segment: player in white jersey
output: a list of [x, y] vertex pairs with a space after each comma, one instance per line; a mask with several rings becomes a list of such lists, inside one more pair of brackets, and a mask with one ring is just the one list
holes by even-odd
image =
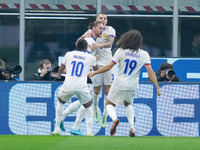
[[[79, 108], [80, 108], [77, 114], [77, 116], [72, 128], [70, 131], [71, 134], [74, 135], [83, 135], [83, 134], [79, 129], [79, 127], [82, 121], [85, 116], [86, 112], [85, 108], [83, 107], [79, 101], [74, 101], [76, 102], [71, 103], [63, 113], [62, 118], [61, 117], [60, 129], [63, 131], [65, 131], [65, 128], [63, 123], [66, 117], [70, 114], [74, 112]], [[95, 21], [92, 26], [92, 32], [89, 34], [92, 36], [84, 38], [87, 41], [88, 45], [87, 52], [91, 54], [95, 55], [96, 52], [96, 50], [92, 50], [91, 47], [92, 44], [95, 43], [96, 39], [99, 37], [101, 37], [103, 30], [103, 24], [101, 22], [97, 21]], [[96, 55], [96, 59], [98, 59], [98, 55]], [[80, 37], [79, 39], [76, 41], [79, 41]], [[86, 133], [89, 134], [91, 133]]]
[[63, 106], [65, 102], [69, 102], [70, 98], [75, 94], [78, 98], [80, 102], [85, 108], [85, 109], [87, 116], [87, 133], [91, 135], [91, 129], [93, 116], [92, 107], [91, 108], [92, 102], [90, 92], [88, 88], [87, 81], [87, 76], [89, 72], [91, 67], [95, 68], [97, 65], [96, 58], [86, 52], [87, 50], [88, 45], [86, 40], [82, 39], [80, 39], [77, 43], [77, 51], [67, 52], [64, 57], [63, 59], [63, 63], [61, 64], [59, 69], [59, 73], [62, 73], [66, 68], [66, 75], [65, 80], [58, 94], [58, 101], [56, 109], [56, 125], [55, 129], [52, 133], [52, 135], [59, 135], [60, 133], [60, 128], [61, 120], [63, 113]]
[[[114, 28], [110, 26], [107, 26], [108, 18], [107, 20], [107, 15], [104, 13], [99, 13], [96, 18], [96, 21], [101, 21], [104, 25], [104, 30], [101, 38], [97, 38], [96, 42], [90, 47], [93, 49], [98, 49], [97, 52], [98, 56], [99, 54], [98, 65], [100, 67], [102, 67], [107, 64], [112, 60], [112, 55], [111, 48], [113, 43], [116, 36], [116, 32]], [[114, 72], [112, 68], [111, 70], [101, 74], [96, 75], [92, 78], [92, 82], [94, 87], [93, 99], [94, 109], [94, 120], [97, 124], [99, 121], [99, 114], [98, 110], [99, 96], [101, 91], [101, 87], [103, 83], [104, 85], [104, 107], [102, 119], [101, 123], [101, 127], [105, 128], [106, 124], [107, 117], [106, 108], [106, 99], [111, 85], [114, 79]], [[89, 34], [91, 31], [92, 30], [88, 30], [81, 38], [83, 38], [91, 35]]]
[[[98, 48], [97, 54], [99, 55], [98, 64], [99, 68], [100, 68], [109, 63], [112, 59], [112, 53], [111, 48], [113, 43], [116, 36], [116, 32], [114, 28], [110, 26], [107, 25], [108, 19], [107, 20], [107, 15], [104, 13], [99, 13], [96, 18], [97, 21], [101, 21], [104, 25], [104, 30], [101, 38], [97, 38], [97, 39], [96, 43], [92, 44], [94, 49]], [[104, 85], [104, 107], [103, 114], [101, 122], [101, 127], [105, 128], [106, 124], [107, 117], [106, 106], [106, 99], [112, 83], [114, 79], [114, 72], [112, 68], [111, 70], [107, 71], [107, 72], [96, 75], [92, 78], [92, 82], [94, 87], [93, 99], [94, 109], [94, 120], [95, 122], [99, 122], [99, 114], [98, 109], [99, 97], [101, 89], [101, 86]]]
[[117, 42], [117, 44], [119, 48], [116, 52], [111, 62], [105, 66], [96, 71], [91, 72], [89, 73], [89, 77], [91, 77], [95, 75], [109, 70], [117, 63], [119, 63], [119, 69], [118, 74], [112, 85], [107, 98], [106, 106], [107, 112], [110, 117], [113, 121], [113, 125], [110, 131], [110, 134], [113, 135], [116, 133], [116, 129], [118, 124], [119, 124], [119, 119], [117, 118], [116, 111], [114, 106], [116, 105], [120, 105], [124, 104], [129, 124], [129, 134], [130, 138], [135, 136], [134, 125], [134, 111], [132, 105], [134, 99], [138, 84], [139, 80], [139, 76], [140, 70], [144, 64], [146, 68], [149, 76], [154, 85], [156, 86], [157, 90], [157, 96], [161, 95], [161, 92], [155, 75], [153, 70], [152, 70], [150, 58], [149, 54], [145, 51], [141, 49], [140, 50], [142, 43], [142, 36], [140, 32], [136, 30], [131, 30], [123, 34]]
[[[94, 49], [93, 45], [95, 44], [97, 39], [102, 37], [103, 29], [104, 31], [104, 26], [102, 22], [100, 21], [96, 21], [92, 23], [91, 26], [92, 30], [91, 28], [90, 31], [89, 36], [84, 38], [87, 42], [88, 43], [88, 47], [87, 52], [91, 54], [92, 55], [96, 56], [97, 54], [97, 49], [99, 48]], [[79, 39], [81, 39], [80, 37]]]

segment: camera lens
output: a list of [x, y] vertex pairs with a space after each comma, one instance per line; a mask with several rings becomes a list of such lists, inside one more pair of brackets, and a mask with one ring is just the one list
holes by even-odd
[[169, 76], [167, 77], [172, 78], [175, 74], [176, 73], [172, 70], [170, 70], [166, 72], [166, 76]]
[[22, 71], [22, 67], [19, 65], [17, 65], [13, 67], [13, 73], [16, 74], [20, 74]]

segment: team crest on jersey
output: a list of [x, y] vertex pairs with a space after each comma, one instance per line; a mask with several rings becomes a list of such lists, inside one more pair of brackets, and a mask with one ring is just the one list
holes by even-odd
[[103, 37], [107, 39], [108, 37], [108, 35], [107, 34], [103, 34]]

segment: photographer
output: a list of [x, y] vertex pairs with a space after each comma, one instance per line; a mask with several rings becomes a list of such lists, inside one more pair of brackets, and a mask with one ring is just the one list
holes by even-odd
[[157, 70], [155, 74], [156, 74], [157, 80], [159, 82], [180, 82], [180, 80], [176, 75], [175, 71], [171, 70], [173, 69], [173, 65], [168, 63], [165, 63], [161, 64], [160, 68]]
[[58, 73], [58, 68], [60, 67], [52, 67], [51, 61], [47, 59], [44, 59], [40, 61], [38, 72], [34, 72], [36, 73], [32, 76], [31, 80], [38, 81], [64, 81], [64, 78], [66, 77], [60, 76], [62, 75]]
[[19, 78], [18, 80], [17, 75], [21, 73], [22, 69], [21, 66], [17, 65], [13, 66], [8, 66], [10, 65], [5, 66], [5, 62], [2, 60], [0, 60], [0, 80], [15, 80], [19, 81]]

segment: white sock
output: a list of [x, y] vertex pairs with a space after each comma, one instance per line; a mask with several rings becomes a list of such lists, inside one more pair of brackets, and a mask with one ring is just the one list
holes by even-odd
[[129, 106], [125, 106], [127, 118], [129, 123], [129, 129], [130, 131], [133, 127], [134, 130], [134, 112], [133, 108], [131, 104], [127, 105]]
[[87, 115], [86, 119], [87, 121], [87, 134], [92, 134], [91, 128], [92, 130], [93, 117], [93, 113], [91, 105], [90, 107], [86, 108], [85, 108]]
[[106, 109], [108, 114], [112, 120], [114, 122], [117, 118], [116, 111], [114, 106], [110, 104], [108, 104], [107, 106], [106, 104]]
[[86, 111], [84, 106], [82, 104], [77, 114], [77, 116], [72, 128], [75, 130], [78, 130], [82, 121], [86, 114]]
[[98, 111], [98, 107], [99, 99], [99, 95], [97, 95], [94, 93], [93, 92], [93, 97], [94, 111], [97, 112]]
[[79, 100], [78, 100], [74, 102], [69, 105], [63, 113], [63, 115], [61, 121], [64, 121], [67, 116], [71, 114], [77, 110], [78, 110], [79, 107], [80, 109], [81, 104]]
[[103, 115], [106, 116], [107, 116], [106, 106], [107, 96], [108, 95], [104, 95], [104, 106]]
[[63, 111], [63, 108], [64, 104], [59, 102], [60, 101], [58, 101], [56, 109], [56, 125], [55, 130], [56, 132], [60, 132], [60, 125]]

